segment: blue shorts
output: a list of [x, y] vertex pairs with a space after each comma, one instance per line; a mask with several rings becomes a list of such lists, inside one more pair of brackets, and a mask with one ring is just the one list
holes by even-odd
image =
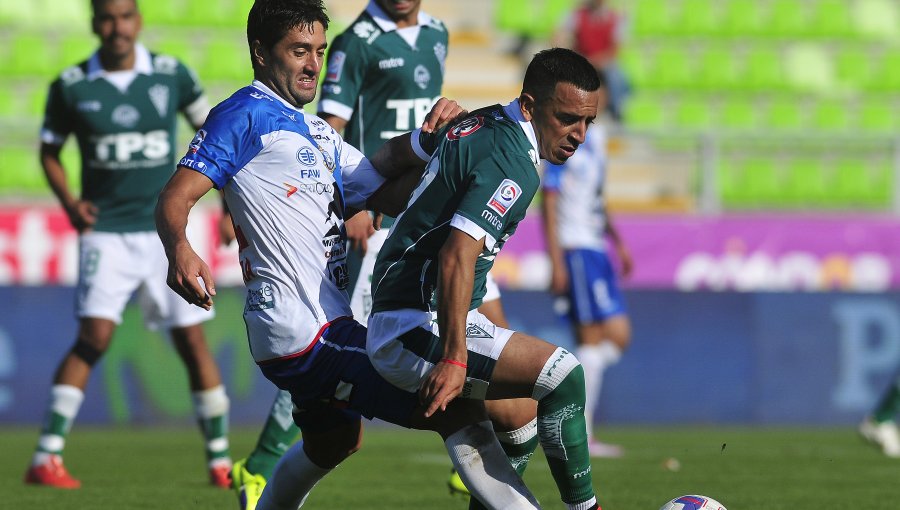
[[310, 351], [299, 357], [259, 364], [263, 374], [279, 388], [290, 393], [295, 406], [294, 419], [301, 430], [326, 431], [335, 427], [359, 421], [361, 416], [371, 419], [376, 418], [409, 428], [411, 415], [419, 405], [418, 395], [395, 387], [378, 374], [369, 360], [366, 350], [366, 328], [352, 319], [342, 319], [334, 322], [323, 332]]
[[590, 249], [577, 249], [565, 251], [565, 259], [569, 275], [570, 316], [577, 324], [586, 324], [602, 322], [616, 315], [626, 314], [625, 303], [618, 285], [616, 274], [608, 255], [602, 251]]

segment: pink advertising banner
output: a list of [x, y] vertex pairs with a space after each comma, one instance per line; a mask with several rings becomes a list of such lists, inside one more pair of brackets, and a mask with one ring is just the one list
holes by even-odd
[[[615, 221], [635, 261], [635, 272], [623, 285], [634, 288], [659, 288], [764, 291], [798, 290], [811, 291], [833, 290], [876, 291], [900, 288], [900, 219], [886, 216], [840, 215], [797, 215], [756, 214], [750, 215], [696, 216], [675, 216], [618, 215]], [[539, 216], [533, 215], [525, 220], [497, 258], [494, 277], [508, 288], [543, 289], [548, 281], [548, 263], [544, 252], [542, 228]]]

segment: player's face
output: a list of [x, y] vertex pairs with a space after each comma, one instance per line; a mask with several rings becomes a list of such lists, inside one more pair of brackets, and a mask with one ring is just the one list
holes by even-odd
[[137, 38], [142, 26], [142, 19], [134, 0], [109, 0], [100, 4], [96, 9], [92, 22], [94, 33], [99, 37], [101, 45], [101, 51], [107, 55], [117, 58], [123, 58], [132, 54]]
[[296, 27], [291, 30], [269, 51], [257, 45], [254, 49], [257, 60], [257, 68], [261, 75], [257, 77], [271, 87], [283, 98], [296, 107], [300, 108], [309, 103], [315, 98], [318, 80], [322, 67], [327, 43], [324, 26], [316, 21], [313, 25]]
[[385, 12], [394, 21], [414, 15], [417, 15], [420, 8], [421, 0], [376, 0], [376, 2]]
[[529, 94], [522, 94], [520, 102], [526, 120], [530, 120], [535, 130], [540, 153], [540, 157], [554, 164], [561, 164], [574, 154], [579, 145], [584, 142], [587, 129], [596, 116], [601, 95], [600, 90], [590, 92], [579, 89], [574, 84], [561, 82], [556, 85], [554, 95], [536, 103]]

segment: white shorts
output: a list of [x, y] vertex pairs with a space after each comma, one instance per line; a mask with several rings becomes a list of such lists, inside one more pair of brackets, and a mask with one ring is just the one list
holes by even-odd
[[108, 319], [120, 325], [122, 314], [131, 296], [137, 291], [137, 302], [142, 311], [145, 325], [151, 329], [191, 326], [211, 319], [214, 314], [199, 307], [189, 304], [168, 287], [166, 283], [168, 264], [162, 244], [155, 231], [128, 233], [90, 232], [79, 236], [79, 276], [76, 291], [76, 317], [81, 318], [93, 318]]
[[[361, 263], [360, 272], [351, 296], [351, 308], [355, 319], [363, 325], [367, 324], [368, 319], [372, 309], [371, 281], [377, 256], [385, 241], [389, 232], [386, 228], [375, 232], [367, 241], [367, 250]], [[500, 299], [501, 295], [499, 288], [489, 272], [486, 278], [486, 293], [481, 301], [486, 302]]]
[[[436, 314], [415, 309], [403, 309], [372, 314], [369, 320], [367, 339], [367, 352], [372, 363], [381, 376], [405, 391], [414, 392], [418, 390], [423, 380], [435, 365], [440, 361], [443, 351], [436, 320]], [[468, 353], [466, 382], [461, 397], [484, 400], [497, 360], [514, 331], [496, 326], [476, 310], [470, 310], [467, 316], [466, 340]]]

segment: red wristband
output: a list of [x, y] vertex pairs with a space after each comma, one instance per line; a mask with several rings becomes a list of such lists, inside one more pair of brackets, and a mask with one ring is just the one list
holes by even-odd
[[447, 358], [444, 358], [439, 361], [441, 362], [461, 367], [465, 369], [467, 369], [467, 364], [464, 363], [459, 361]]

